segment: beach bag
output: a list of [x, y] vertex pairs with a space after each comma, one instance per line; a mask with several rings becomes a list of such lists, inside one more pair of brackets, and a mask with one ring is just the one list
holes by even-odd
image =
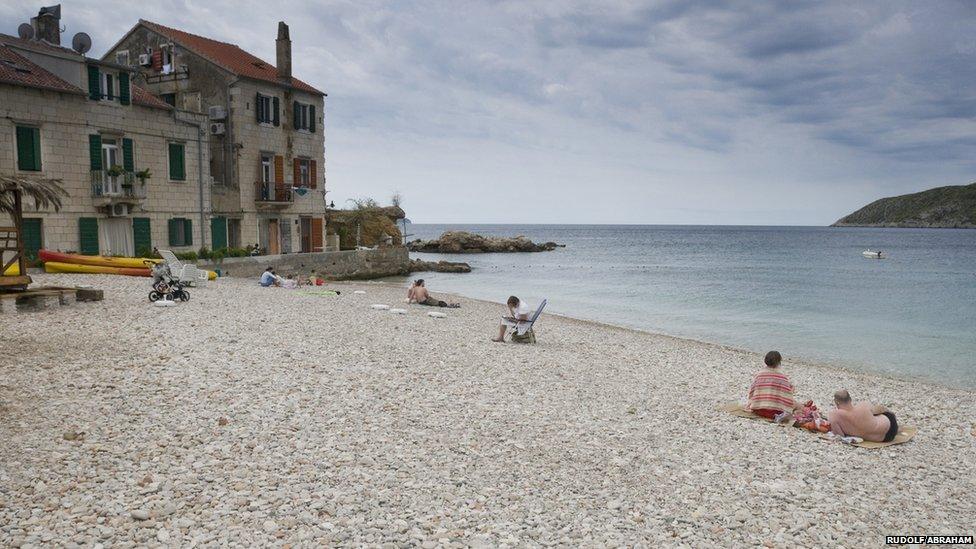
[[534, 331], [530, 328], [525, 334], [519, 335], [517, 331], [513, 331], [511, 335], [511, 341], [514, 343], [532, 343], [532, 344], [536, 343], [536, 339], [534, 333]]

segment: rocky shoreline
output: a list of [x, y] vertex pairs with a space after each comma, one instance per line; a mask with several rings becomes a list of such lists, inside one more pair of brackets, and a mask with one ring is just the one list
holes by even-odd
[[427, 261], [419, 259], [411, 259], [409, 268], [411, 273], [416, 272], [435, 272], [458, 273], [467, 273], [471, 272], [471, 268], [469, 264], [464, 262], [432, 261]]
[[[259, 286], [249, 279], [221, 279], [175, 308], [153, 308], [146, 302], [147, 279], [111, 276], [39, 274], [37, 284], [88, 284], [105, 291], [105, 301], [22, 314], [5, 326], [0, 351], [6, 359], [0, 395], [0, 546], [357, 546], [476, 547], [565, 546], [855, 547], [879, 545], [891, 533], [971, 533], [976, 504], [976, 402], [971, 391], [792, 362], [783, 364], [802, 396], [824, 407], [838, 386], [888, 406], [920, 432], [910, 443], [876, 451], [822, 441], [811, 433], [730, 416], [715, 409], [719, 403], [740, 399], [762, 357], [728, 348], [544, 314], [537, 328], [537, 345], [496, 344], [488, 341], [505, 306], [461, 297], [446, 318], [430, 318], [427, 307], [403, 304], [403, 286], [358, 281], [337, 284], [341, 297]], [[373, 303], [400, 305], [405, 315], [370, 309]], [[182, 326], [176, 337], [160, 326]]]
[[450, 254], [473, 253], [502, 253], [551, 251], [564, 246], [554, 242], [536, 243], [521, 235], [514, 237], [487, 237], [464, 231], [449, 231], [444, 233], [437, 239], [427, 241], [418, 239], [407, 243], [409, 251], [418, 252]]

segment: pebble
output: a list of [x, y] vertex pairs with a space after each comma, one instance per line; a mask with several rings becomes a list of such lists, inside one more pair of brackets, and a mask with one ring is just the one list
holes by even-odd
[[[362, 282], [339, 284], [341, 298], [327, 300], [284, 290], [257, 289], [251, 280], [224, 279], [194, 291], [192, 301], [164, 311], [149, 308], [145, 278], [38, 274], [38, 285], [90, 284], [105, 290], [106, 300], [27, 315], [4, 325], [0, 356], [6, 357], [0, 388], [0, 410], [7, 430], [0, 442], [0, 546], [185, 546], [520, 547], [525, 546], [622, 547], [872, 546], [902, 523], [924, 531], [968, 531], [976, 511], [976, 494], [958, 479], [976, 478], [972, 431], [976, 408], [971, 392], [805, 364], [785, 365], [801, 393], [825, 408], [840, 383], [854, 393], [883, 401], [921, 432], [911, 444], [871, 451], [823, 442], [808, 433], [727, 416], [715, 410], [717, 402], [739, 398], [762, 357], [748, 352], [589, 324], [547, 313], [540, 319], [536, 345], [499, 345], [487, 341], [504, 306], [466, 299], [437, 323], [411, 304], [406, 318], [372, 312], [369, 303], [402, 303], [403, 288]], [[876, 491], [891, 482], [890, 462], [898, 462], [898, 490]], [[64, 433], [84, 431], [95, 443], [64, 440]], [[183, 326], [176, 338], [160, 335], [161, 326]], [[369, 299], [349, 294], [368, 286]], [[160, 314], [179, 315], [161, 324]]]

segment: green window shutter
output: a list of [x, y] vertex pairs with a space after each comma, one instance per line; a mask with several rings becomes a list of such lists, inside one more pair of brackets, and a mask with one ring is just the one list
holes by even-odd
[[24, 171], [37, 171], [41, 170], [39, 129], [30, 127], [16, 126], [17, 164], [18, 169]]
[[134, 163], [133, 140], [126, 138], [122, 138], [123, 166], [126, 172], [133, 173], [134, 171]]
[[309, 128], [308, 128], [311, 133], [316, 133], [316, 114], [314, 105], [309, 105]]
[[99, 251], [98, 226], [97, 218], [79, 217], [79, 236], [80, 252], [85, 255], [98, 255]]
[[99, 134], [89, 134], [89, 141], [90, 163], [90, 170], [102, 170], [101, 142], [101, 138]]
[[182, 244], [178, 242], [178, 235], [177, 230], [178, 224], [182, 221], [177, 218], [173, 218], [168, 220], [168, 234], [169, 238], [168, 240], [169, 246], [178, 246]]
[[88, 79], [89, 97], [93, 100], [101, 100], [100, 75], [98, 67], [94, 65], [90, 65], [87, 67], [88, 71]]
[[190, 219], [183, 219], [184, 233], [184, 244], [188, 246], [193, 245], [192, 220]]
[[133, 226], [133, 234], [134, 248], [137, 256], [148, 256], [152, 251], [150, 220], [149, 218], [133, 218], [132, 222]]
[[185, 168], [184, 145], [179, 143], [169, 143], [169, 172], [170, 180], [182, 181], [186, 179], [185, 172]]
[[211, 220], [212, 246], [212, 250], [218, 250], [227, 247], [227, 233], [226, 218], [222, 217], [212, 217]]
[[262, 107], [261, 94], [257, 93], [255, 97], [255, 104], [256, 120], [259, 124], [264, 121], [264, 117], [262, 111]]
[[125, 72], [121, 72], [119, 75], [119, 93], [120, 103], [123, 105], [129, 105], [131, 102], [130, 79], [129, 74]]
[[274, 96], [272, 99], [272, 116], [273, 120], [272, 121], [274, 126], [280, 126], [280, 120], [279, 113], [280, 109], [279, 98]]
[[300, 106], [299, 102], [295, 101], [293, 103], [293, 129], [297, 130], [301, 128], [301, 123]]
[[29, 262], [33, 263], [37, 261], [39, 251], [42, 247], [42, 220], [39, 218], [24, 218], [22, 225], [22, 237], [24, 245], [25, 255]]

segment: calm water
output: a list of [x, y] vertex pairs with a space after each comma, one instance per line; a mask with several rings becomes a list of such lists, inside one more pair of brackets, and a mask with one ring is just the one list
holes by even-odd
[[[422, 273], [432, 292], [442, 291], [498, 301], [513, 293], [534, 303], [548, 297], [551, 312], [734, 346], [760, 352], [776, 348], [789, 356], [855, 368], [927, 378], [943, 383], [976, 387], [976, 230], [940, 230], [783, 227], [517, 225], [414, 225], [407, 226], [414, 238], [434, 238], [446, 230], [464, 229], [487, 235], [511, 236], [523, 234], [535, 241], [556, 241], [568, 247], [547, 253], [455, 255], [410, 254], [414, 257], [467, 261], [475, 270], [469, 274]], [[888, 260], [868, 260], [860, 255], [864, 249], [881, 249], [890, 254]]]

